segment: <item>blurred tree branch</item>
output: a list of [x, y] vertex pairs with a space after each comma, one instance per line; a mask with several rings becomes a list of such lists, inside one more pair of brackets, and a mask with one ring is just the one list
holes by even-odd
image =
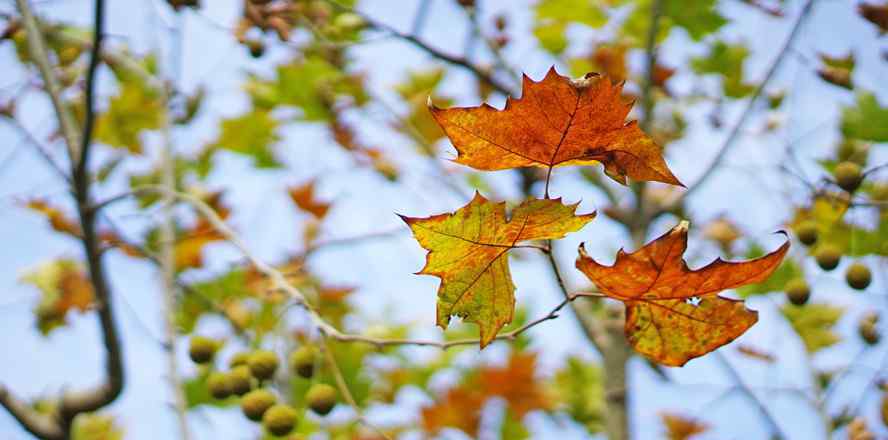
[[[124, 373], [120, 341], [116, 326], [111, 298], [111, 293], [102, 259], [102, 255], [96, 231], [96, 213], [90, 209], [90, 188], [91, 180], [86, 171], [86, 167], [93, 131], [93, 122], [84, 125], [82, 133], [77, 131], [76, 122], [69, 108], [63, 103], [59, 84], [49, 60], [43, 35], [27, 0], [17, 0], [17, 6], [22, 17], [29, 46], [53, 105], [62, 135], [68, 148], [72, 169], [73, 191], [76, 201], [82, 235], [82, 241], [95, 296], [95, 300], [106, 354], [104, 381], [93, 388], [74, 392], [65, 392], [59, 400], [57, 417], [50, 419], [52, 423], [12, 397], [9, 391], [4, 392], [3, 404], [29, 432], [47, 439], [68, 438], [73, 420], [78, 414], [94, 411], [114, 401], [121, 393], [124, 381]], [[102, 41], [104, 10], [104, 0], [97, 0], [95, 5], [93, 42], [87, 84], [86, 114], [91, 115], [96, 84], [95, 78]]]

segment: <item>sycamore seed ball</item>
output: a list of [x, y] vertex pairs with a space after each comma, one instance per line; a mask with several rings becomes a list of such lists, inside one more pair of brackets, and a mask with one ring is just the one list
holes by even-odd
[[230, 370], [227, 375], [231, 392], [236, 395], [240, 396], [245, 394], [251, 390], [252, 386], [252, 377], [250, 369], [246, 366], [241, 365]]
[[192, 336], [190, 340], [189, 351], [189, 355], [192, 361], [199, 364], [205, 364], [211, 362], [218, 347], [217, 342], [212, 339], [197, 335], [199, 336]]
[[242, 411], [247, 418], [253, 421], [260, 421], [267, 410], [276, 403], [276, 396], [268, 390], [264, 389], [258, 389], [250, 392], [243, 396], [241, 403], [241, 407]]
[[207, 388], [212, 397], [216, 399], [224, 399], [232, 395], [231, 390], [229, 386], [229, 382], [226, 374], [221, 372], [211, 372], [206, 381]]
[[785, 287], [785, 292], [789, 301], [793, 304], [800, 306], [806, 304], [810, 296], [810, 289], [804, 278], [797, 278], [789, 281]]
[[817, 250], [814, 256], [818, 264], [823, 270], [828, 271], [835, 269], [839, 264], [842, 254], [838, 248], [832, 245], [824, 245]]
[[241, 365], [246, 366], [250, 353], [248, 352], [239, 352], [232, 356], [229, 361], [229, 368], [234, 368]]
[[862, 181], [862, 171], [860, 165], [849, 161], [838, 163], [834, 171], [835, 180], [839, 187], [849, 192], [854, 192], [860, 185]]
[[289, 360], [291, 371], [304, 378], [311, 378], [314, 373], [314, 368], [317, 351], [313, 346], [302, 346], [290, 354]]
[[305, 396], [306, 402], [309, 408], [316, 413], [323, 416], [329, 413], [336, 404], [337, 390], [330, 385], [321, 383], [313, 385], [308, 391]]
[[800, 242], [807, 246], [810, 246], [816, 242], [818, 237], [818, 233], [817, 226], [814, 222], [807, 221], [800, 224], [796, 229], [796, 234]]
[[248, 366], [250, 371], [254, 377], [260, 380], [266, 380], [272, 378], [278, 367], [279, 362], [277, 356], [274, 352], [266, 350], [257, 350], [250, 355], [248, 359]]
[[875, 345], [879, 343], [881, 335], [878, 330], [877, 325], [878, 316], [874, 313], [870, 313], [862, 318], [858, 325], [858, 334], [865, 343], [869, 345]]
[[246, 42], [248, 47], [250, 54], [253, 58], [259, 58], [263, 56], [265, 52], [265, 44], [261, 40], [251, 39]]
[[857, 290], [864, 290], [869, 286], [872, 277], [870, 269], [864, 264], [858, 262], [849, 266], [845, 275], [847, 284], [851, 287]]
[[277, 436], [284, 436], [294, 429], [297, 419], [297, 413], [295, 409], [288, 405], [280, 404], [275, 404], [266, 410], [262, 417], [262, 423], [266, 430], [270, 433]]

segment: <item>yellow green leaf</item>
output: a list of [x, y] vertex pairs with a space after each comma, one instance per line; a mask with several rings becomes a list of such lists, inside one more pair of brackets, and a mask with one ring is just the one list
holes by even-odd
[[422, 247], [429, 250], [425, 266], [420, 273], [439, 277], [442, 281], [438, 291], [437, 324], [443, 328], [447, 327], [451, 316], [455, 315], [479, 325], [482, 348], [491, 342], [501, 328], [512, 320], [515, 305], [514, 290], [506, 254], [521, 242], [530, 240], [555, 239], [563, 237], [568, 233], [577, 231], [594, 218], [595, 214], [575, 215], [576, 205], [563, 205], [559, 199], [539, 199], [526, 201], [513, 210], [510, 218], [506, 218], [505, 203], [492, 203], [477, 193], [471, 202], [454, 212], [423, 218], [402, 217], [412, 230], [415, 237]]
[[833, 328], [844, 312], [843, 308], [821, 303], [796, 306], [786, 303], [781, 310], [784, 316], [801, 339], [808, 353], [811, 354], [835, 344], [842, 339], [834, 332]]

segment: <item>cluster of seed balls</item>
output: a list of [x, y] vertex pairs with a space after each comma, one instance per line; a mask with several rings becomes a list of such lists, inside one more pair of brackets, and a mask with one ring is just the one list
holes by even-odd
[[[209, 374], [206, 381], [208, 390], [214, 399], [226, 399], [232, 396], [240, 396], [240, 405], [243, 413], [250, 421], [261, 422], [266, 431], [276, 436], [286, 435], [294, 429], [298, 420], [298, 413], [296, 409], [284, 403], [279, 403], [275, 394], [267, 388], [261, 386], [272, 378], [280, 366], [278, 357], [273, 351], [263, 350], [256, 351], [236, 353], [229, 361], [229, 371], [214, 371]], [[324, 382], [311, 385], [305, 396], [306, 405], [314, 412], [322, 416], [326, 415], [336, 406], [337, 390]], [[290, 353], [289, 361], [290, 370], [301, 377], [310, 378], [314, 375], [317, 350], [311, 346], [303, 346]], [[198, 364], [205, 365], [212, 362], [220, 345], [216, 340], [201, 336], [194, 336], [190, 339], [189, 354], [192, 361]]]
[[[850, 194], [857, 190], [863, 182], [863, 174], [860, 165], [851, 161], [839, 162], [834, 171], [835, 184]], [[819, 267], [825, 271], [831, 271], [838, 266], [842, 257], [842, 250], [833, 244], [825, 243], [817, 248], [813, 255]], [[864, 264], [860, 262], [855, 262], [848, 267], [845, 274], [846, 283], [852, 288], [858, 290], [864, 290], [869, 286], [872, 280], [871, 270]], [[807, 303], [811, 292], [810, 287], [804, 278], [796, 278], [791, 280], [785, 285], [784, 290], [790, 303], [801, 306]], [[879, 342], [880, 336], [876, 327], [878, 315], [873, 312], [866, 315], [860, 322], [858, 326], [858, 331], [861, 337], [867, 344], [874, 345]], [[818, 225], [812, 221], [806, 221], [799, 224], [795, 229], [796, 235], [799, 241], [806, 246], [812, 246], [819, 240]]]

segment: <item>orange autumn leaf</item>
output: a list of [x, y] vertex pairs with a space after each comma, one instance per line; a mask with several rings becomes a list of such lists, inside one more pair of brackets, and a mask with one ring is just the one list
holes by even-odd
[[482, 367], [461, 384], [448, 390], [443, 398], [431, 405], [422, 408], [423, 425], [426, 431], [433, 434], [446, 427], [457, 428], [474, 437], [479, 428], [481, 410], [488, 399], [498, 397], [504, 400], [509, 412], [519, 419], [531, 411], [551, 408], [551, 402], [547, 394], [545, 385], [539, 380], [536, 373], [537, 357], [536, 353], [512, 351], [508, 364], [501, 366], [486, 366]]
[[291, 199], [299, 208], [311, 214], [319, 220], [324, 218], [330, 208], [330, 204], [318, 201], [314, 196], [315, 181], [310, 181], [302, 185], [289, 188], [288, 192]]
[[613, 84], [609, 78], [590, 73], [580, 79], [575, 80], [559, 75], [553, 67], [541, 81], [535, 83], [525, 75], [523, 79], [523, 97], [516, 99], [508, 98], [504, 110], [498, 110], [486, 104], [476, 107], [439, 109], [430, 104], [430, 110], [458, 151], [456, 162], [483, 170], [497, 170], [531, 166], [546, 167], [550, 172], [555, 166], [603, 164], [607, 175], [621, 184], [626, 184], [626, 177], [644, 181], [658, 181], [676, 185], [682, 185], [666, 166], [660, 147], [640, 129], [635, 121], [625, 123], [633, 104], [621, 97], [623, 83]]
[[76, 221], [71, 219], [60, 209], [51, 205], [44, 200], [38, 199], [33, 199], [28, 201], [23, 205], [27, 208], [42, 214], [48, 219], [51, 227], [56, 231], [68, 234], [77, 237], [82, 236], [80, 225]]
[[38, 327], [44, 334], [65, 323], [68, 312], [74, 310], [85, 312], [91, 309], [94, 303], [94, 294], [93, 287], [82, 264], [74, 260], [66, 259], [60, 259], [42, 265], [22, 276], [21, 280], [34, 286], [41, 291], [41, 298], [35, 311]]
[[446, 329], [452, 315], [460, 316], [467, 322], [478, 323], [480, 330], [480, 344], [482, 348], [491, 342], [502, 327], [511, 322], [515, 306], [514, 285], [510, 274], [507, 253], [522, 241], [562, 238], [568, 233], [577, 231], [594, 218], [595, 214], [575, 215], [577, 205], [563, 205], [559, 199], [537, 199], [525, 201], [513, 210], [510, 218], [506, 218], [505, 203], [491, 203], [477, 192], [474, 198], [466, 205], [453, 213], [447, 213], [425, 218], [413, 218], [402, 216], [420, 245], [428, 251], [425, 267], [418, 273], [439, 277], [442, 281], [438, 291], [437, 324]]
[[508, 364], [503, 367], [486, 367], [481, 370], [479, 376], [479, 387], [485, 395], [502, 397], [515, 415], [520, 418], [532, 410], [550, 408], [551, 403], [547, 396], [544, 385], [536, 377], [537, 358], [535, 353], [529, 353], [513, 352]]
[[758, 259], [741, 262], [728, 262], [718, 259], [703, 268], [690, 270], [682, 257], [687, 247], [687, 222], [681, 222], [678, 226], [633, 253], [625, 253], [621, 248], [613, 266], [601, 265], [587, 255], [584, 246], [580, 245], [576, 266], [607, 296], [622, 301], [626, 308], [625, 334], [631, 346], [638, 352], [652, 360], [671, 366], [682, 366], [690, 359], [701, 356], [736, 339], [757, 321], [757, 312], [746, 309], [742, 301], [719, 297], [718, 293], [724, 290], [765, 281], [781, 263], [789, 248], [788, 241], [775, 251]]
[[473, 437], [477, 435], [480, 427], [481, 415], [481, 410], [486, 398], [478, 391], [459, 387], [449, 389], [442, 399], [429, 406], [423, 407], [421, 413], [423, 429], [428, 433], [435, 434], [445, 428], [456, 428]]
[[[179, 270], [191, 268], [199, 268], [203, 266], [203, 247], [214, 242], [223, 241], [227, 238], [213, 226], [205, 217], [201, 216], [193, 227], [179, 232], [174, 249], [175, 267]], [[212, 208], [221, 219], [226, 220], [230, 214], [230, 209], [222, 203], [223, 191], [217, 191], [202, 195], [201, 199]]]
[[699, 434], [706, 432], [711, 428], [708, 425], [694, 418], [671, 413], [664, 412], [659, 415], [666, 428], [666, 437], [670, 440], [688, 440]]

